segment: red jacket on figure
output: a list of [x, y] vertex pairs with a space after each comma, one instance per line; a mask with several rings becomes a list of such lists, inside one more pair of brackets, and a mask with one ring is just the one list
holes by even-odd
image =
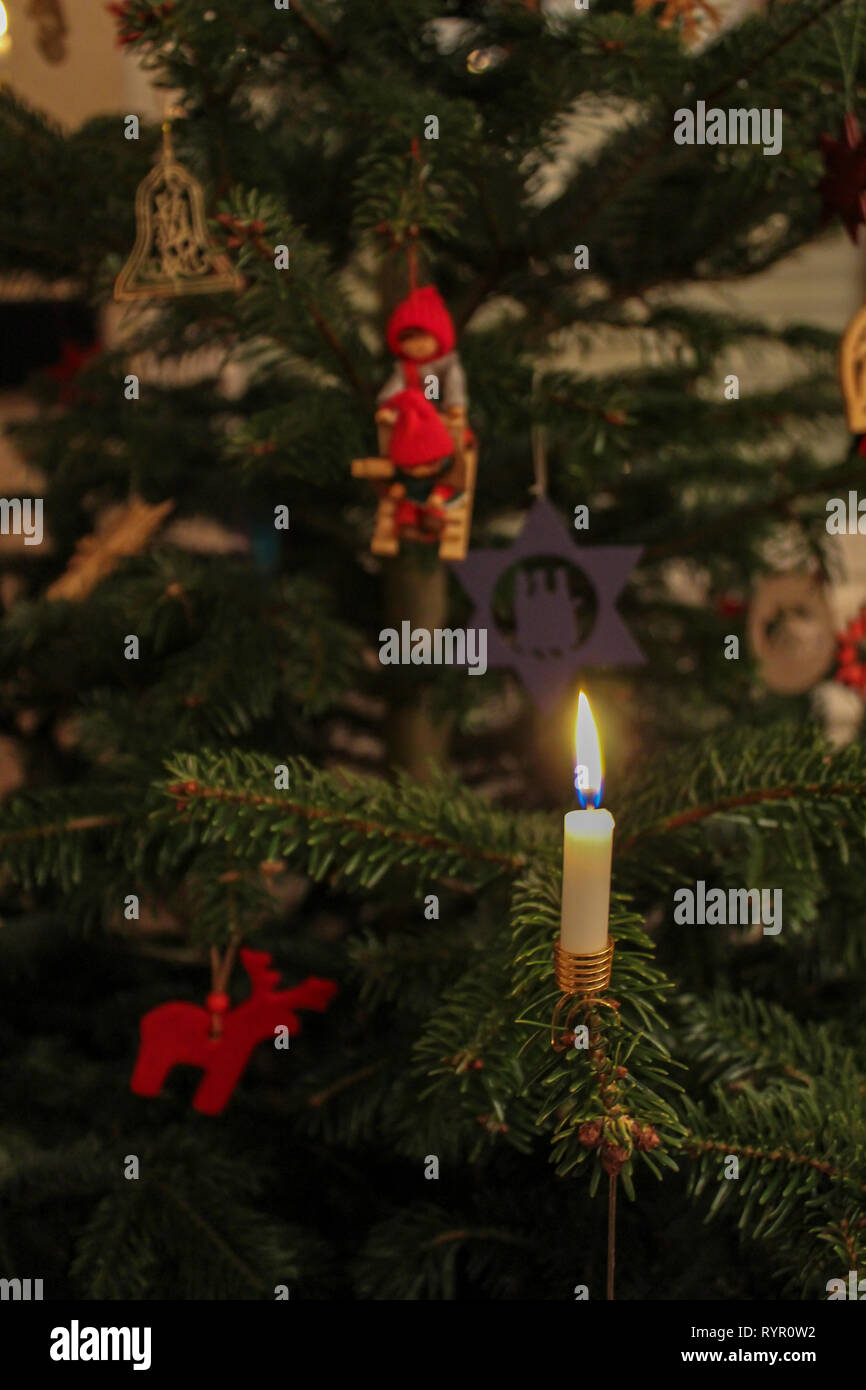
[[398, 467], [407, 468], [430, 464], [438, 460], [450, 457], [454, 451], [453, 439], [434, 406], [418, 387], [409, 387], [389, 397], [384, 405], [398, 412], [398, 419], [394, 425], [389, 447], [390, 458]]
[[[395, 308], [388, 322], [386, 334], [388, 345], [399, 361], [379, 395], [379, 406], [397, 412], [389, 447], [389, 457], [399, 467], [410, 469], [448, 458], [454, 453], [453, 437], [443, 421], [439, 409], [424, 393], [424, 377], [435, 376], [439, 385], [439, 406], [445, 410], [466, 406], [465, 378], [455, 349], [456, 333], [449, 312], [434, 286], [426, 286], [415, 290]], [[413, 332], [430, 336], [434, 347], [428, 356], [406, 355], [403, 344], [404, 334]]]

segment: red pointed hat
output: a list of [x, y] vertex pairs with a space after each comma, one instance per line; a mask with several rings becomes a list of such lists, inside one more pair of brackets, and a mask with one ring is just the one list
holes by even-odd
[[387, 327], [387, 343], [394, 355], [401, 356], [400, 333], [409, 328], [416, 328], [429, 333], [437, 340], [437, 350], [427, 361], [452, 351], [456, 341], [456, 332], [449, 312], [435, 287], [426, 286], [412, 291], [408, 297], [397, 306], [391, 315]]

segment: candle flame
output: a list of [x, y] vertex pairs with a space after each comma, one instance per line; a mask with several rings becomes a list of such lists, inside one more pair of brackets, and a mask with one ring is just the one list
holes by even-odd
[[0, 38], [6, 34], [8, 27], [8, 18], [5, 6], [0, 0]]
[[575, 731], [576, 760], [574, 781], [581, 808], [585, 809], [590, 802], [597, 808], [602, 804], [603, 770], [601, 748], [597, 730], [589, 702], [585, 694], [580, 691]]

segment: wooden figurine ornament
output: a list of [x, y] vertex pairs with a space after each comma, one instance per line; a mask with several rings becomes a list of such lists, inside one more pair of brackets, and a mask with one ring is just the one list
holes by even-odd
[[[820, 144], [826, 172], [818, 186], [822, 201], [824, 223], [832, 215], [840, 218], [852, 242], [856, 244], [860, 226], [866, 223], [866, 139], [861, 132], [857, 116], [850, 109], [844, 116], [839, 139], [825, 133], [820, 136]], [[839, 365], [849, 430], [855, 435], [866, 434], [866, 304], [857, 311], [847, 328], [841, 341]]]
[[834, 621], [822, 579], [814, 573], [784, 572], [764, 576], [758, 583], [749, 611], [748, 634], [751, 647], [759, 663], [762, 680], [770, 691], [785, 695], [803, 694], [824, 678], [832, 664], [837, 644]]
[[371, 551], [379, 555], [397, 555], [402, 540], [439, 544], [439, 557], [451, 561], [462, 561], [467, 553], [477, 466], [477, 439], [468, 427], [465, 378], [456, 347], [456, 333], [449, 312], [433, 285], [413, 289], [392, 314], [387, 325], [387, 343], [397, 360], [393, 371], [380, 392], [375, 419], [378, 428], [379, 456], [353, 460], [352, 475], [370, 479], [380, 497]]

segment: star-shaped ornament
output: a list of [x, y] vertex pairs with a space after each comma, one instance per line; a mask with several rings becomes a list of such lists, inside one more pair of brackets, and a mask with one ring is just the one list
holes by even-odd
[[64, 340], [61, 345], [61, 358], [57, 363], [44, 369], [44, 374], [58, 383], [60, 404], [72, 404], [77, 398], [76, 378], [89, 361], [99, 354], [101, 347], [97, 341], [86, 346], [70, 340]]
[[835, 213], [840, 217], [852, 241], [856, 243], [859, 225], [866, 223], [866, 141], [862, 136], [856, 115], [849, 112], [844, 117], [841, 139], [837, 140], [825, 133], [820, 136], [820, 144], [826, 172], [817, 187], [822, 198], [825, 219]]
[[[471, 551], [453, 570], [476, 606], [470, 626], [487, 628], [487, 665], [515, 670], [540, 710], [552, 709], [577, 672], [596, 665], [643, 664], [645, 657], [629, 633], [614, 605], [643, 548], [578, 546], [553, 505], [544, 496], [535, 502], [520, 533], [509, 547]], [[494, 597], [499, 579], [520, 562], [552, 558], [561, 560], [551, 587], [537, 572], [530, 576], [524, 568], [515, 578], [515, 629], [513, 641], [508, 641], [494, 621]], [[595, 592], [598, 613], [591, 631], [582, 639], [578, 627], [577, 604], [567, 590], [566, 568], [575, 567], [587, 576]]]

